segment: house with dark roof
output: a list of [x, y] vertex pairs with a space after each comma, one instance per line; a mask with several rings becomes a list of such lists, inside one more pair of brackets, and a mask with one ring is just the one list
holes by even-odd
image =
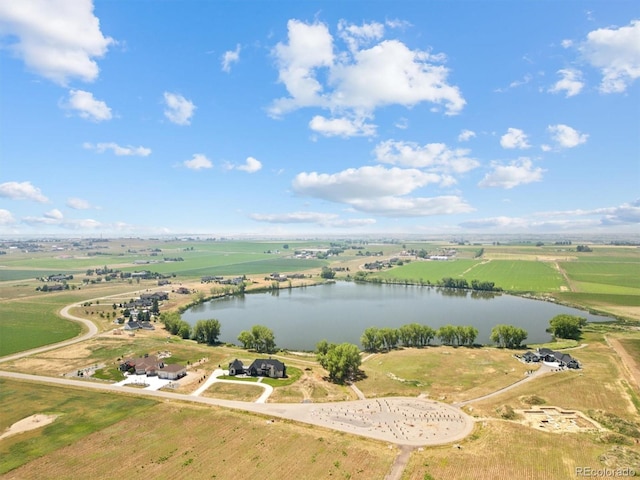
[[544, 361], [547, 362], [558, 363], [559, 366], [574, 369], [579, 369], [580, 367], [579, 362], [570, 355], [566, 353], [555, 351], [548, 348], [539, 348], [536, 352], [530, 351], [525, 352], [522, 356], [521, 359], [527, 363]]
[[141, 328], [141, 326], [139, 322], [133, 320], [130, 320], [125, 324], [124, 329], [127, 330], [137, 330]]
[[233, 362], [229, 363], [229, 375], [232, 376], [245, 374], [245, 369], [243, 364], [240, 360], [236, 359]]
[[250, 376], [260, 376], [274, 378], [286, 378], [286, 365], [278, 360], [270, 359], [256, 359], [249, 367], [246, 371]]

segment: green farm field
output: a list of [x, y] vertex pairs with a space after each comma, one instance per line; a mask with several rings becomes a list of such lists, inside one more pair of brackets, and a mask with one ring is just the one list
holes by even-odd
[[0, 356], [3, 356], [49, 344], [56, 343], [79, 335], [82, 329], [80, 325], [62, 318], [55, 314], [56, 308], [50, 304], [14, 302], [10, 304], [0, 302]]

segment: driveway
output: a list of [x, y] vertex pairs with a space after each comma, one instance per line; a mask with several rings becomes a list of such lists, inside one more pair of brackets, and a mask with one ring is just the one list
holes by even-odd
[[263, 388], [264, 390], [263, 394], [254, 403], [266, 403], [266, 401], [273, 391], [273, 387], [267, 384], [261, 383], [260, 381], [256, 382], [251, 382], [236, 380], [219, 379], [220, 376], [229, 375], [228, 370], [216, 369], [205, 381], [198, 389], [191, 393], [191, 396], [199, 396], [211, 386], [215, 383], [227, 383], [245, 385], [255, 385]]

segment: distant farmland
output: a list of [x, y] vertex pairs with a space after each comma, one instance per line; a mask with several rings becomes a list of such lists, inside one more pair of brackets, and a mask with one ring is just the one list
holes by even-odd
[[415, 261], [380, 274], [379, 278], [394, 280], [405, 280], [435, 283], [445, 277], [464, 278], [470, 282], [474, 280], [494, 282], [496, 286], [511, 291], [552, 292], [561, 290], [561, 286], [565, 285], [561, 274], [548, 263], [519, 260], [496, 260], [482, 262], [478, 260], [453, 260], [449, 261]]

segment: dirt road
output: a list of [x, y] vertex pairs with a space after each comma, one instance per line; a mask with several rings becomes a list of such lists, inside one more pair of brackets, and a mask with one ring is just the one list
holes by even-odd
[[615, 351], [620, 358], [624, 366], [628, 372], [632, 380], [635, 384], [636, 388], [640, 388], [640, 367], [637, 362], [624, 348], [617, 338], [606, 336], [604, 337], [610, 347]]

